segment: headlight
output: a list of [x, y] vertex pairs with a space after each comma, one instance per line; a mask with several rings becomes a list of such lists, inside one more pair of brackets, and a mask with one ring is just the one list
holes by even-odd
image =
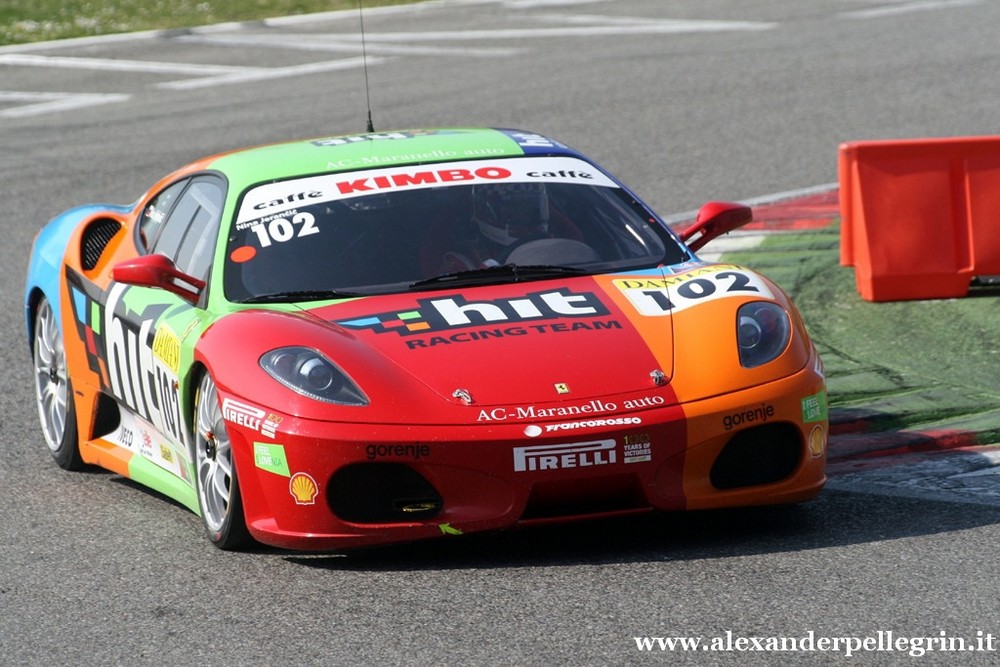
[[348, 405], [368, 405], [368, 400], [361, 391], [342, 370], [317, 351], [303, 347], [285, 347], [270, 351], [261, 357], [260, 364], [265, 371], [285, 386], [305, 396], [324, 402]]
[[737, 335], [741, 365], [747, 368], [756, 367], [775, 359], [785, 350], [790, 338], [790, 322], [786, 311], [778, 305], [770, 302], [753, 302], [741, 306], [737, 314]]

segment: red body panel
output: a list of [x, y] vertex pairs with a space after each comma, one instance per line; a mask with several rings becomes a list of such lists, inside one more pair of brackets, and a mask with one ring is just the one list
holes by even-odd
[[[628, 409], [624, 406], [667, 400], [649, 391], [593, 404], [585, 417], [532, 418], [523, 411], [508, 410], [509, 418], [457, 426], [371, 426], [309, 421], [280, 415], [280, 427], [272, 440], [246, 425], [229, 425], [242, 476], [247, 520], [252, 534], [262, 542], [286, 548], [342, 549], [537, 523], [643, 511], [701, 509], [743, 505], [799, 502], [813, 497], [825, 483], [825, 445], [807, 452], [792, 475], [775, 484], [721, 491], [709, 482], [711, 465], [737, 430], [725, 416], [743, 414], [744, 426], [759, 422], [792, 424], [805, 452], [811, 431], [801, 429], [802, 407], [798, 396], [821, 392], [823, 381], [810, 367], [789, 378], [734, 395], [687, 404]], [[348, 464], [371, 463], [400, 463], [419, 471], [439, 492], [444, 500], [442, 511], [428, 521], [362, 524], [339, 520], [326, 500], [334, 473]], [[255, 443], [279, 443], [287, 458], [288, 476], [260, 468]], [[316, 485], [315, 496], [304, 503], [291, 488], [297, 474], [306, 474]], [[469, 422], [475, 422], [481, 409], [466, 405]], [[771, 409], [753, 411], [763, 404]]]

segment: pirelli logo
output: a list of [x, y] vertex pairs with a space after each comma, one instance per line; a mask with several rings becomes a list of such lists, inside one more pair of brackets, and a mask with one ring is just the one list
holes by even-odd
[[617, 459], [616, 441], [612, 439], [587, 442], [519, 447], [513, 448], [514, 472], [554, 470], [615, 464]]
[[266, 413], [263, 409], [225, 397], [222, 408], [224, 418], [232, 423], [243, 426], [259, 432], [266, 436], [273, 438], [282, 419], [276, 415]]

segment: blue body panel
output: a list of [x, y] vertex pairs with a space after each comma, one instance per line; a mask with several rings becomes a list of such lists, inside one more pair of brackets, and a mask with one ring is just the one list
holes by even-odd
[[60, 284], [64, 265], [63, 261], [70, 236], [84, 219], [101, 212], [109, 212], [125, 214], [132, 210], [132, 206], [94, 204], [77, 207], [64, 212], [54, 218], [39, 231], [34, 241], [27, 272], [25, 290], [25, 314], [30, 348], [33, 344], [33, 328], [34, 324], [32, 314], [33, 293], [40, 291], [50, 302], [57, 315], [61, 317], [62, 309]]

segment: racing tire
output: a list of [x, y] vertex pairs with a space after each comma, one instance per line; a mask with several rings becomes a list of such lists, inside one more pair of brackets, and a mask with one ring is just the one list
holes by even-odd
[[58, 319], [48, 300], [43, 297], [36, 308], [32, 351], [36, 397], [40, 422], [46, 443], [57, 465], [66, 470], [77, 471], [85, 468], [80, 452], [73, 393], [67, 369], [65, 349]]
[[238, 480], [231, 444], [225, 424], [216, 386], [207, 371], [201, 380], [195, 399], [195, 431], [193, 439], [196, 486], [201, 517], [210, 541], [221, 550], [238, 550], [250, 546], [253, 542], [246, 525]]

